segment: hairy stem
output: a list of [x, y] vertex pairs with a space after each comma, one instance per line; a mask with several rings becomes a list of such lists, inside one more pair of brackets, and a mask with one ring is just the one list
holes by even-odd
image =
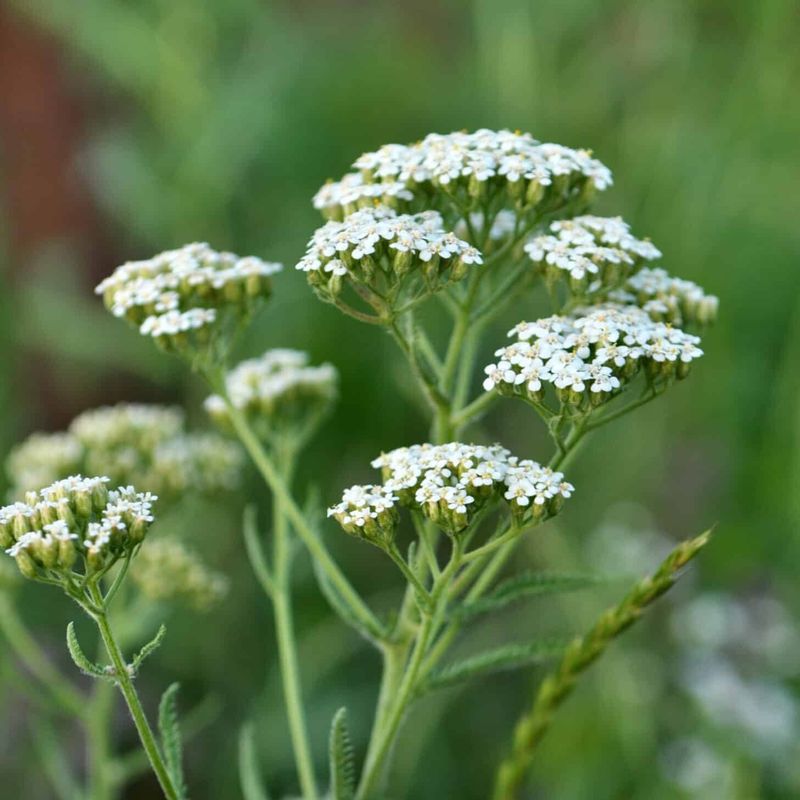
[[103, 598], [98, 588], [94, 585], [91, 590], [92, 600], [102, 610], [92, 616], [98, 627], [104, 646], [114, 668], [115, 681], [126, 702], [141, 742], [156, 777], [167, 800], [180, 800], [180, 796], [169, 773], [133, 683], [127, 664], [112, 632], [103, 604]]
[[[317, 800], [318, 793], [300, 684], [298, 659], [291, 600], [291, 550], [290, 531], [284, 503], [276, 496], [273, 509], [273, 563], [274, 575], [272, 596], [280, 669], [287, 715], [299, 782], [305, 800]], [[295, 458], [293, 453], [285, 452], [278, 457], [278, 463], [288, 484], [291, 480]]]

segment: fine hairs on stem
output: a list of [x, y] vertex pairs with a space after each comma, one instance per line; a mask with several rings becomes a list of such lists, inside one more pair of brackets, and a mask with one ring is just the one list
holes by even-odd
[[[217, 494], [239, 486], [245, 454], [263, 481], [270, 516], [258, 508], [261, 492], [244, 514], [243, 549], [270, 604], [295, 786], [306, 800], [377, 800], [393, 792], [392, 761], [410, 709], [437, 688], [506, 669], [556, 661], [513, 731], [495, 777], [494, 800], [519, 798], [538, 743], [588, 666], [665, 591], [708, 540], [708, 533], [678, 545], [652, 576], [641, 580], [583, 636], [568, 642], [527, 638], [456, 656], [465, 634], [480, 628], [487, 609], [511, 616], [517, 600], [593, 586], [593, 578], [522, 572], [501, 580], [523, 540], [535, 546], [543, 526], [574, 502], [575, 487], [564, 475], [593, 432], [655, 400], [687, 376], [703, 354], [699, 332], [716, 317], [718, 301], [700, 287], [654, 266], [662, 253], [620, 218], [591, 215], [592, 200], [612, 185], [611, 171], [588, 151], [540, 141], [523, 132], [481, 130], [426, 137], [413, 145], [388, 145], [359, 157], [341, 180], [325, 184], [312, 200], [327, 221], [313, 233], [297, 266], [318, 298], [391, 337], [426, 410], [430, 440], [385, 451], [375, 444], [374, 481], [345, 488], [323, 516], [313, 502], [300, 502], [297, 474], [308, 443], [323, 425], [338, 396], [338, 370], [302, 351], [277, 346], [234, 364], [240, 334], [272, 297], [282, 265], [196, 243], [117, 267], [96, 289], [108, 310], [203, 377], [210, 393], [203, 406], [220, 433], [188, 432], [180, 409], [128, 404], [85, 412], [62, 433], [30, 436], [8, 459], [15, 501], [0, 510], [0, 543], [24, 577], [62, 590], [98, 628], [102, 657], [89, 660], [70, 624], [67, 645], [76, 667], [97, 681], [89, 702], [44, 655], [0, 583], [0, 631], [54, 704], [83, 723], [89, 767], [88, 792], [96, 800], [117, 800], [127, 779], [149, 767], [166, 800], [189, 797], [182, 755], [189, 717], [180, 725], [176, 684], [166, 688], [153, 726], [139, 698], [135, 680], [165, 638], [159, 603], [181, 600], [206, 613], [232, 587], [194, 551], [168, 533], [148, 536], [159, 510], [193, 492]], [[381, 658], [382, 673], [371, 726], [339, 709], [331, 721], [328, 759], [323, 758], [297, 645], [294, 563], [301, 550], [311, 560], [320, 590], [339, 619], [360, 633]], [[328, 546], [336, 526], [392, 562], [398, 589], [395, 606], [379, 612], [336, 560]], [[539, 461], [527, 456], [525, 436], [511, 448], [482, 441], [477, 422], [489, 421], [506, 398], [540, 421], [553, 446]], [[258, 763], [259, 719], [243, 720], [238, 763], [245, 800], [265, 799], [274, 780]], [[124, 699], [142, 750], [118, 756], [110, 734], [115, 687]], [[523, 297], [532, 314], [524, 321], [507, 319], [510, 300]], [[422, 307], [435, 303], [447, 324], [428, 327]], [[57, 775], [64, 756], [50, 747], [47, 773]], [[496, 343], [497, 328], [509, 330], [510, 342]], [[490, 345], [494, 356], [488, 365], [478, 360]], [[328, 498], [342, 487], [322, 487]], [[127, 647], [141, 647], [128, 661]]]

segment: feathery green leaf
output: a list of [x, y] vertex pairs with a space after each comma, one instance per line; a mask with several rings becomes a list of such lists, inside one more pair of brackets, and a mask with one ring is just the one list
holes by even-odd
[[135, 655], [131, 664], [131, 670], [134, 676], [138, 673], [139, 668], [146, 658], [150, 656], [161, 645], [166, 633], [166, 627], [162, 624], [153, 639], [142, 647], [139, 652]]
[[182, 800], [187, 795], [183, 776], [182, 757], [182, 740], [178, 720], [176, 699], [180, 684], [173, 683], [164, 691], [159, 705], [158, 724], [164, 760], [173, 782]]
[[70, 622], [67, 627], [66, 638], [68, 649], [74, 663], [83, 673], [91, 677], [107, 680], [113, 682], [114, 678], [113, 672], [107, 670], [103, 667], [91, 661], [84, 653], [78, 641], [73, 622]]
[[499, 584], [491, 594], [456, 609], [454, 613], [459, 617], [468, 618], [500, 609], [511, 603], [526, 597], [576, 591], [608, 582], [608, 578], [586, 574], [568, 573], [528, 572], [515, 576]]
[[453, 662], [433, 671], [419, 689], [420, 694], [454, 685], [458, 683], [487, 675], [499, 671], [514, 669], [524, 666], [541, 663], [561, 655], [567, 642], [563, 639], [546, 639], [525, 643], [512, 643]]
[[331, 794], [332, 800], [353, 800], [355, 789], [355, 774], [354, 753], [347, 726], [347, 713], [345, 707], [338, 710], [332, 721], [329, 742], [329, 747]]

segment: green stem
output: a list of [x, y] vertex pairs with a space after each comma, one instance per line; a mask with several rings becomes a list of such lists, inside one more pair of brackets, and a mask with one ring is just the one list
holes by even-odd
[[[291, 599], [291, 550], [290, 531], [284, 503], [275, 496], [273, 511], [273, 563], [274, 575], [272, 596], [279, 661], [286, 709], [299, 783], [305, 800], [318, 800], [318, 792], [299, 677], [300, 673], [293, 619]], [[278, 456], [278, 466], [282, 469], [286, 482], [290, 483], [294, 468], [295, 456], [290, 451]]]
[[36, 641], [30, 634], [17, 612], [14, 604], [6, 593], [0, 591], [0, 627], [9, 644], [20, 660], [60, 707], [68, 713], [81, 718], [86, 715], [86, 700], [48, 659]]
[[89, 796], [92, 800], [109, 800], [116, 795], [113, 788], [114, 778], [111, 768], [112, 762], [112, 755], [109, 740], [110, 719], [113, 708], [113, 685], [105, 681], [100, 681], [96, 683], [90, 704], [85, 727], [87, 736]]
[[342, 598], [362, 624], [379, 640], [387, 637], [384, 628], [353, 588], [306, 519], [303, 513], [297, 505], [279, 471], [252, 430], [243, 414], [231, 403], [225, 391], [224, 382], [216, 382], [211, 385], [224, 397], [233, 426], [262, 476], [274, 495], [275, 501], [281, 504], [285, 514], [295, 531], [303, 541], [312, 556], [323, 570]]
[[[115, 671], [115, 681], [126, 702], [143, 747], [166, 800], [180, 800], [180, 795], [174, 784], [164, 761], [153, 732], [148, 721], [129, 672], [127, 664], [122, 654], [111, 629], [104, 609], [93, 616], [101, 635], [104, 645]], [[97, 606], [102, 608], [103, 599], [98, 587], [92, 586], [92, 598]]]
[[430, 595], [425, 587], [405, 560], [396, 546], [393, 545], [388, 548], [386, 552], [398, 567], [409, 583], [413, 588], [420, 604], [422, 608], [430, 610], [431, 600]]

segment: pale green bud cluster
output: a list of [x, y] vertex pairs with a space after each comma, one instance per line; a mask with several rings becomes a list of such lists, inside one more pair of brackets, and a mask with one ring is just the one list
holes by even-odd
[[163, 540], [156, 538], [143, 549], [132, 564], [130, 574], [133, 581], [144, 595], [154, 601], [173, 601], [182, 603], [198, 611], [207, 611], [225, 597], [229, 588], [229, 582], [226, 576], [208, 568], [197, 554], [176, 540]]
[[[243, 361], [226, 375], [226, 390], [230, 403], [248, 417], [249, 422], [264, 434], [300, 429], [320, 418], [331, 406], [337, 395], [338, 373], [330, 363], [311, 367], [308, 353], [296, 350], [280, 348], [267, 351], [260, 357]], [[227, 403], [218, 395], [212, 395], [204, 402], [207, 413], [223, 428], [229, 430], [231, 425]]]
[[610, 298], [617, 302], [636, 303], [654, 319], [679, 326], [696, 326], [705, 327], [715, 322], [718, 314], [719, 301], [716, 296], [708, 294], [697, 284], [691, 281], [673, 277], [664, 270], [647, 268], [639, 271], [628, 280], [623, 289], [613, 294]]
[[176, 250], [164, 252], [148, 260], [125, 263], [96, 287], [110, 312], [137, 327], [142, 335], [150, 336], [166, 351], [194, 355], [207, 351], [217, 345], [225, 346], [237, 329], [271, 294], [271, 277], [282, 269], [282, 265], [252, 257], [241, 258], [233, 253], [215, 251], [204, 243], [193, 243]]
[[67, 432], [48, 434], [36, 433], [14, 449], [7, 460], [6, 469], [12, 484], [12, 497], [19, 497], [26, 491], [77, 473], [107, 475], [115, 485], [133, 484], [154, 492], [164, 498], [175, 497], [187, 491], [211, 492], [235, 489], [239, 481], [243, 459], [239, 448], [221, 436], [211, 433], [186, 433], [184, 413], [178, 408], [143, 404], [121, 404], [86, 411], [74, 419]]
[[131, 486], [108, 490], [108, 476], [87, 478], [77, 475], [56, 482], [38, 491], [27, 492], [24, 501], [0, 508], [0, 546], [16, 560], [20, 571], [25, 577], [70, 585], [74, 580], [104, 574], [120, 559], [131, 556], [142, 542], [153, 520], [152, 506], [157, 498], [151, 494], [138, 492]]

